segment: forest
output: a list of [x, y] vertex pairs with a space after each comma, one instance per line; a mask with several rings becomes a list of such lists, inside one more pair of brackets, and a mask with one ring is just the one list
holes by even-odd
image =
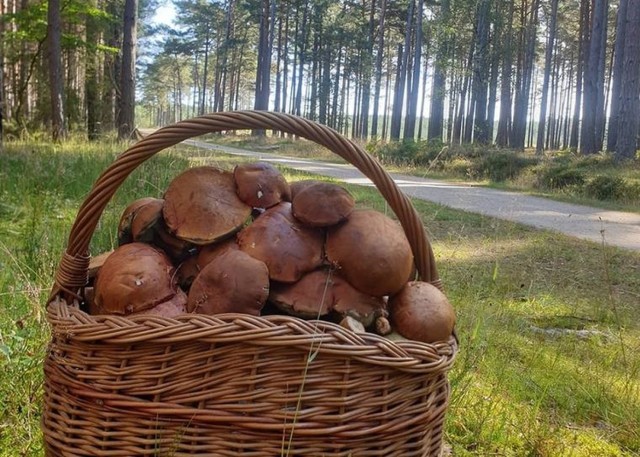
[[54, 140], [79, 131], [92, 140], [117, 130], [120, 138], [127, 138], [137, 126], [159, 126], [208, 112], [242, 109], [274, 110], [304, 116], [361, 141], [422, 141], [464, 144], [492, 144], [517, 151], [572, 150], [584, 155], [608, 151], [616, 161], [636, 160], [640, 127], [640, 0], [339, 0], [175, 0], [171, 7], [175, 13], [169, 25], [152, 20], [161, 3], [155, 0], [0, 0], [0, 98], [2, 135], [6, 140], [37, 130], [49, 130]]

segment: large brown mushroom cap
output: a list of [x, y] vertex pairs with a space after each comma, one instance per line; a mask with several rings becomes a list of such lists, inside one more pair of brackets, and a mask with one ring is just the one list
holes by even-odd
[[357, 289], [366, 294], [373, 296], [391, 295], [399, 291], [409, 279], [413, 266], [413, 257], [410, 246], [400, 225], [381, 213], [369, 210], [359, 210], [353, 212], [345, 223], [329, 228], [327, 236], [326, 251], [329, 261], [338, 266], [342, 275]]
[[251, 224], [238, 233], [237, 240], [241, 250], [262, 261], [266, 264], [269, 270], [269, 275], [272, 280], [283, 282], [295, 282], [305, 273], [313, 270], [322, 264], [322, 250], [324, 235], [321, 230], [303, 226], [291, 215], [291, 203], [283, 202], [265, 211]]
[[390, 298], [389, 303], [390, 317], [394, 328], [399, 334], [408, 339], [429, 343], [440, 341], [446, 341], [452, 333], [455, 323], [455, 313], [446, 296], [436, 287], [429, 283], [418, 281], [411, 281], [405, 285], [398, 294]]
[[172, 180], [164, 196], [165, 202], [163, 210], [164, 218], [169, 231], [179, 238], [199, 245], [212, 243], [229, 235], [240, 229], [250, 216], [251, 207], [242, 202], [237, 196], [232, 173], [211, 167], [195, 167], [184, 172]]
[[319, 180], [309, 179], [300, 180], [291, 182], [290, 184], [291, 200], [293, 200], [298, 193], [304, 189], [310, 186], [324, 182]]
[[161, 303], [171, 300], [176, 294], [178, 289], [176, 283], [173, 267], [168, 257], [162, 252], [147, 244], [134, 242], [119, 247], [107, 258], [97, 274], [95, 285], [95, 304], [97, 309], [109, 314], [127, 315], [149, 309]]
[[188, 295], [188, 311], [210, 315], [224, 313], [241, 313], [254, 315], [258, 316], [267, 299], [269, 292], [269, 282], [267, 266], [262, 262], [239, 250], [228, 250], [206, 265], [194, 280]]
[[345, 220], [351, 213], [355, 206], [355, 200], [347, 190], [340, 186], [332, 183], [324, 182], [313, 183], [298, 191], [292, 201], [292, 211], [294, 216], [306, 225], [313, 227], [326, 227], [334, 225]]
[[237, 193], [240, 199], [248, 205], [259, 208], [268, 208], [275, 205], [284, 200], [286, 201], [290, 200], [290, 192], [289, 185], [284, 177], [277, 168], [270, 164], [265, 162], [257, 162], [253, 163], [245, 163], [236, 166], [233, 173], [237, 188]]

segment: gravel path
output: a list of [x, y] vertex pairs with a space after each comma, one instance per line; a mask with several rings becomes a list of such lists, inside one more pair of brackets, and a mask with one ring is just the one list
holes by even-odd
[[[518, 193], [451, 183], [405, 175], [392, 173], [392, 177], [407, 195], [462, 210], [516, 222], [539, 228], [553, 230], [578, 238], [600, 243], [603, 238], [607, 244], [631, 250], [640, 251], [640, 214], [613, 211], [559, 202], [543, 198], [530, 196]], [[372, 186], [371, 182], [352, 166], [347, 164], [340, 164], [286, 157], [207, 143], [195, 140], [185, 140], [185, 144], [205, 149], [254, 158], [306, 172], [332, 177], [348, 183]]]

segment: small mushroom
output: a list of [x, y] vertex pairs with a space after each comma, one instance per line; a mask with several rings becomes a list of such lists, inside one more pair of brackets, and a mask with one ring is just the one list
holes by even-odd
[[300, 279], [304, 273], [311, 271], [322, 264], [322, 249], [324, 238], [324, 232], [318, 229], [303, 226], [291, 215], [291, 203], [283, 202], [273, 207], [268, 209], [251, 224], [238, 233], [237, 240], [241, 250], [262, 261], [268, 266], [270, 278], [275, 281], [286, 282], [294, 282]]
[[262, 262], [239, 250], [228, 250], [206, 265], [194, 280], [188, 295], [188, 308], [189, 312], [213, 315], [223, 313], [241, 313], [255, 315], [259, 315], [267, 299], [269, 292], [269, 282], [267, 266]]
[[328, 260], [339, 268], [340, 273], [358, 290], [368, 295], [380, 297], [398, 292], [409, 279], [413, 266], [413, 257], [410, 246], [400, 225], [381, 213], [369, 210], [357, 210], [352, 213], [345, 223], [330, 227], [327, 234], [326, 251]]
[[420, 281], [411, 281], [406, 284], [398, 294], [389, 299], [389, 312], [393, 327], [398, 333], [406, 338], [427, 343], [433, 343], [439, 341], [445, 341], [451, 336], [455, 323], [455, 313], [445, 294], [436, 287], [429, 283]]
[[313, 227], [328, 227], [339, 223], [345, 220], [351, 213], [355, 206], [355, 200], [347, 190], [342, 187], [332, 183], [324, 182], [320, 182], [306, 186], [297, 192], [291, 203], [293, 215], [305, 225]]
[[179, 290], [176, 283], [175, 270], [166, 254], [147, 244], [134, 242], [119, 247], [107, 258], [97, 274], [94, 289], [95, 296], [94, 301], [96, 310], [100, 313], [126, 315], [148, 310], [162, 303], [173, 300]]
[[237, 193], [240, 199], [245, 203], [250, 206], [258, 208], [268, 208], [281, 202], [290, 200], [290, 192], [289, 185], [284, 177], [279, 170], [269, 163], [263, 162], [256, 162], [254, 163], [245, 163], [236, 166], [233, 173], [237, 188]]
[[323, 317], [331, 318], [337, 322], [341, 322], [345, 317], [350, 317], [358, 321], [365, 327], [372, 325], [376, 316], [383, 314], [385, 304], [382, 298], [371, 297], [361, 293], [348, 284], [342, 277], [326, 269], [319, 269], [305, 275], [298, 281], [292, 284], [272, 283], [269, 300], [282, 310], [294, 316], [306, 319], [315, 319]]
[[137, 211], [142, 207], [157, 199], [150, 197], [146, 197], [135, 200], [126, 207], [121, 216], [118, 227], [118, 244], [120, 245], [132, 242], [133, 241], [132, 228], [132, 221]]
[[188, 170], [179, 175], [170, 183], [164, 196], [165, 203], [163, 209], [163, 215], [169, 231], [178, 238], [199, 245], [208, 244], [224, 238], [241, 229], [251, 214], [251, 207], [242, 202], [236, 194], [235, 185], [232, 173], [212, 167], [196, 167]]
[[164, 200], [162, 199], [152, 198], [138, 208], [133, 215], [131, 223], [131, 233], [133, 241], [137, 241], [149, 243], [153, 242], [158, 224], [162, 219], [162, 209], [164, 205]]

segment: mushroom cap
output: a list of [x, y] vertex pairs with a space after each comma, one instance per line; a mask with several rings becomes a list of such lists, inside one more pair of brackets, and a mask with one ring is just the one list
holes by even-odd
[[283, 282], [296, 282], [305, 273], [313, 270], [322, 264], [322, 249], [324, 238], [323, 230], [303, 226], [291, 215], [291, 203], [283, 202], [273, 207], [268, 209], [251, 224], [238, 233], [237, 240], [241, 250], [262, 261], [266, 264], [269, 270], [269, 275], [272, 280]]
[[133, 201], [126, 207], [121, 216], [118, 226], [118, 241], [119, 245], [132, 242], [133, 238], [131, 231], [131, 227], [133, 219], [138, 209], [156, 199], [152, 197], [145, 197]]
[[294, 216], [306, 225], [313, 227], [328, 227], [339, 223], [345, 220], [351, 213], [355, 206], [355, 201], [351, 194], [344, 188], [336, 184], [325, 182], [319, 182], [306, 186], [298, 191], [292, 201], [292, 211]]
[[446, 341], [452, 333], [455, 323], [455, 312], [444, 293], [431, 284], [419, 281], [410, 281], [403, 287], [401, 291], [389, 299], [389, 311], [392, 324], [395, 330], [404, 337], [413, 340], [428, 343], [433, 343], [437, 341]]
[[339, 276], [335, 276], [333, 291], [334, 297], [334, 311], [341, 318], [349, 316], [362, 323], [365, 327], [369, 327], [373, 325], [377, 317], [386, 314], [386, 301], [381, 297], [375, 297], [361, 292], [356, 289], [344, 279]]
[[327, 315], [333, 310], [334, 299], [332, 289], [332, 284], [334, 279], [329, 276], [327, 271], [323, 270], [316, 270], [304, 275], [299, 281], [292, 283], [284, 283], [272, 282], [268, 300], [279, 309], [294, 316], [306, 319], [316, 319]]
[[153, 241], [157, 225], [162, 219], [162, 211], [164, 204], [164, 200], [162, 199], [153, 198], [148, 201], [137, 209], [133, 215], [131, 223], [131, 234], [134, 241], [138, 241], [150, 243]]
[[240, 164], [235, 167], [233, 173], [237, 189], [237, 194], [242, 201], [253, 207], [264, 208], [268, 208], [275, 205], [284, 200], [286, 201], [290, 200], [290, 192], [289, 185], [284, 177], [279, 170], [269, 163], [262, 162]]
[[163, 209], [163, 214], [168, 230], [178, 238], [200, 245], [212, 243], [229, 235], [240, 229], [250, 216], [251, 207], [242, 202], [237, 196], [232, 173], [212, 167], [196, 167], [187, 170], [176, 177], [170, 183], [164, 196], [165, 202]]
[[188, 295], [188, 302], [187, 306], [189, 311], [203, 314], [240, 313], [255, 315], [259, 315], [267, 299], [269, 292], [269, 282], [267, 266], [262, 262], [239, 250], [228, 250], [206, 265], [194, 280]]
[[307, 319], [319, 318], [335, 312], [338, 322], [348, 316], [354, 318], [365, 326], [373, 324], [375, 317], [383, 313], [385, 304], [383, 299], [366, 295], [356, 290], [343, 278], [333, 272], [330, 273], [327, 269], [319, 269], [306, 274], [298, 281], [292, 284], [278, 283], [273, 282], [268, 299], [280, 309], [292, 315]]
[[304, 180], [294, 181], [290, 183], [291, 202], [299, 192], [304, 189], [310, 186], [315, 184], [322, 183], [323, 181], [312, 179], [306, 179]]
[[199, 270], [202, 270], [206, 265], [214, 260], [221, 255], [229, 250], [238, 250], [240, 249], [234, 237], [219, 241], [219, 242], [203, 246], [200, 250], [197, 257], [197, 266]]
[[370, 210], [356, 210], [349, 217], [345, 223], [328, 228], [326, 250], [329, 261], [338, 266], [340, 272], [350, 284], [363, 293], [373, 296], [391, 295], [399, 291], [409, 279], [413, 266], [413, 257], [410, 246], [400, 225], [381, 213]]
[[109, 314], [126, 315], [147, 310], [161, 303], [171, 300], [178, 291], [174, 273], [174, 268], [166, 254], [147, 244], [134, 242], [119, 247], [107, 258], [97, 274], [95, 284], [95, 303], [97, 308]]
[[173, 298], [168, 301], [159, 304], [149, 309], [131, 314], [134, 315], [152, 315], [167, 318], [174, 318], [180, 315], [187, 313], [187, 295], [179, 288]]

